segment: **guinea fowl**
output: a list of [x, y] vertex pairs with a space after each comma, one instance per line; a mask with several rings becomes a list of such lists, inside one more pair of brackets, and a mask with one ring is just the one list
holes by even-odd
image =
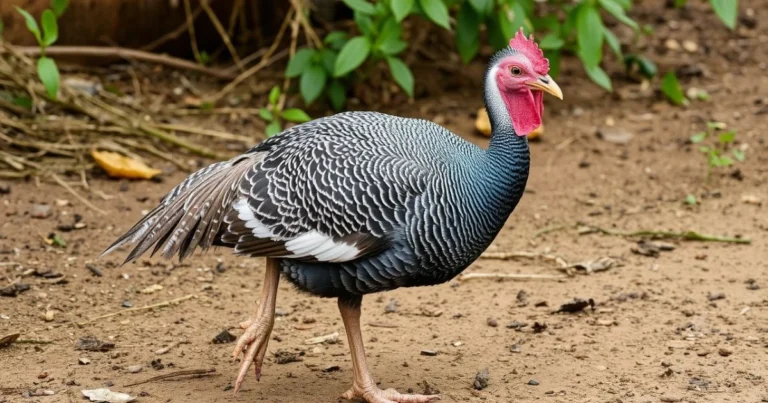
[[262, 296], [254, 317], [240, 325], [245, 331], [234, 348], [234, 358], [244, 354], [234, 389], [239, 390], [252, 363], [258, 380], [274, 321], [276, 295], [280, 275], [301, 290], [317, 296], [337, 298], [351, 352], [354, 378], [352, 387], [341, 396], [373, 402], [426, 402], [439, 398], [435, 395], [408, 395], [378, 388], [367, 366], [360, 327], [362, 295], [405, 287], [436, 285], [450, 280], [471, 264], [494, 239], [523, 194], [529, 171], [529, 150], [526, 135], [541, 125], [544, 91], [562, 99], [561, 90], [548, 74], [549, 63], [532, 38], [527, 38], [520, 32], [491, 59], [485, 78], [484, 95], [493, 130], [488, 150], [481, 149], [433, 122], [370, 112], [345, 112], [292, 127], [258, 145], [242, 155], [202, 168], [173, 189], [162, 202], [104, 252], [108, 253], [126, 244], [135, 245], [124, 262], [134, 261], [151, 248], [168, 259], [177, 254], [183, 260], [197, 248], [205, 250], [213, 246], [231, 247], [237, 255], [267, 258]]

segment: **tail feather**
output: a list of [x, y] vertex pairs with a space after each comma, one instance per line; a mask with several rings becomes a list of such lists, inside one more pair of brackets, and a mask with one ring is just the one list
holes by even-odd
[[152, 256], [159, 251], [166, 259], [178, 254], [180, 261], [187, 257], [198, 247], [204, 250], [221, 243], [220, 237], [225, 231], [224, 218], [231, 208], [232, 203], [239, 195], [239, 184], [246, 172], [263, 158], [259, 153], [249, 153], [230, 160], [214, 164], [193, 174], [171, 191], [162, 202], [105, 250], [100, 257], [110, 253], [125, 245], [135, 245], [122, 264], [136, 260], [154, 245]]

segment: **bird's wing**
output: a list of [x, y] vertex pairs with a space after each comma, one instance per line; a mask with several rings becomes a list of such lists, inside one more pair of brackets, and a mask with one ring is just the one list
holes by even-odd
[[167, 258], [177, 254], [182, 260], [197, 248], [206, 249], [215, 245], [232, 246], [239, 255], [281, 257], [313, 261], [343, 262], [381, 251], [389, 246], [393, 232], [404, 222], [408, 204], [428, 186], [429, 170], [410, 159], [382, 149], [381, 144], [369, 138], [333, 134], [324, 131], [326, 126], [307, 125], [268, 140], [245, 154], [230, 160], [214, 164], [193, 174], [171, 191], [161, 203], [103, 253], [108, 253], [125, 244], [136, 244], [125, 262], [135, 260], [154, 245], [153, 254], [159, 251]]

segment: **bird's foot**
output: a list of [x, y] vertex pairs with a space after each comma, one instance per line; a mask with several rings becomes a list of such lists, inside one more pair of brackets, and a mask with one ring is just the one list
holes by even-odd
[[256, 317], [240, 323], [240, 328], [246, 330], [239, 338], [233, 352], [233, 359], [237, 359], [242, 354], [243, 358], [235, 384], [234, 391], [238, 392], [244, 381], [249, 368], [252, 363], [254, 364], [255, 373], [257, 381], [260, 379], [262, 366], [271, 332], [274, 324], [274, 317], [270, 314], [257, 314]]
[[438, 395], [401, 394], [394, 389], [390, 389], [382, 390], [375, 386], [375, 384], [367, 387], [361, 387], [355, 384], [348, 390], [341, 397], [348, 400], [355, 399], [359, 399], [369, 403], [424, 403], [441, 399]]

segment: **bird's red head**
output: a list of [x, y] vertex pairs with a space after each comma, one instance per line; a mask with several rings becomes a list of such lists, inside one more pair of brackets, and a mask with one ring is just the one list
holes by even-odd
[[502, 101], [516, 134], [520, 136], [525, 136], [540, 126], [542, 122], [543, 106], [543, 95], [545, 91], [561, 99], [562, 93], [559, 87], [548, 74], [549, 68], [549, 62], [544, 56], [542, 51], [535, 42], [532, 35], [528, 39], [521, 30], [510, 41], [508, 49], [502, 50], [491, 64], [489, 80], [494, 80], [490, 83], [491, 95], [491, 102]]

